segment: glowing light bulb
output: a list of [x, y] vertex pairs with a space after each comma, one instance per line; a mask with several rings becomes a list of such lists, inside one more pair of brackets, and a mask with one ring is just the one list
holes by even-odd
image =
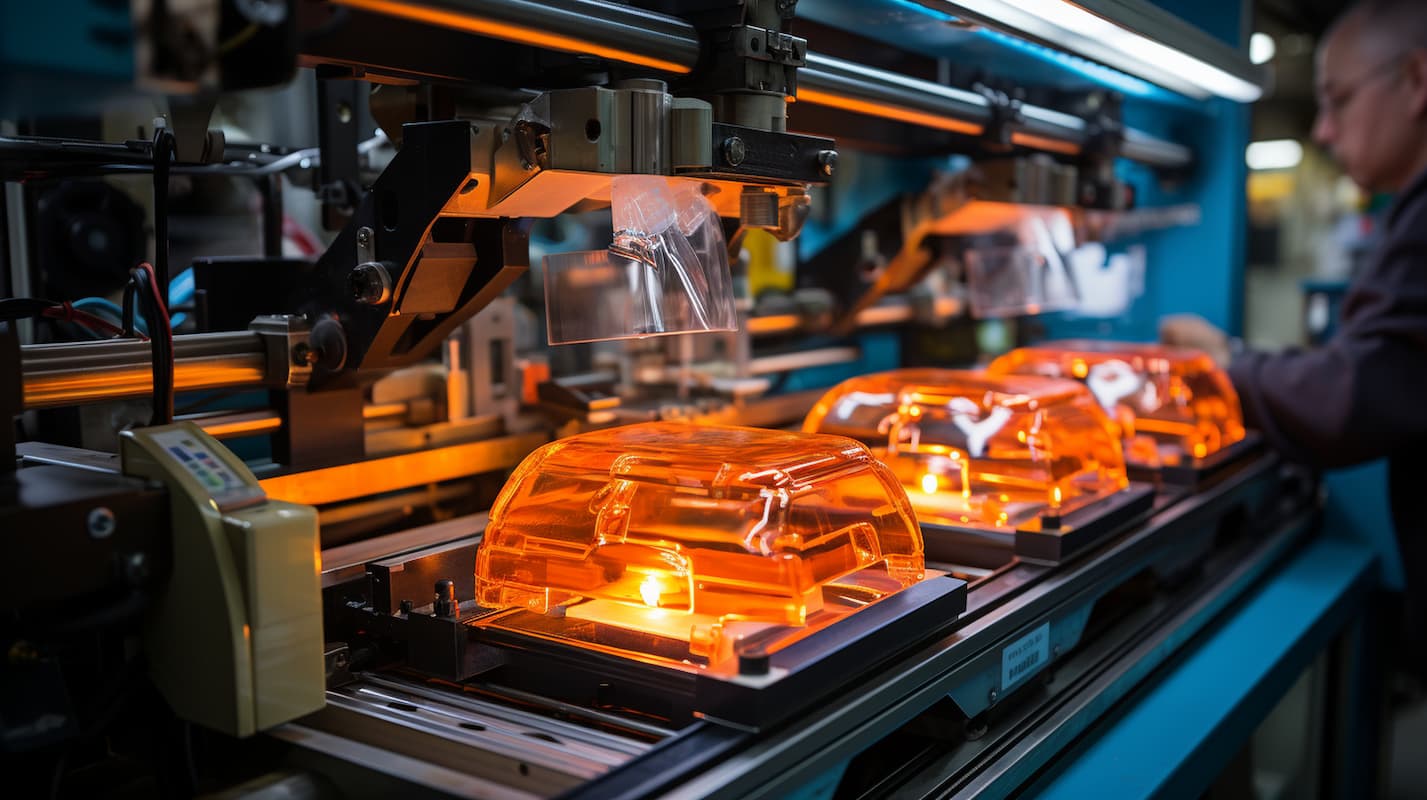
[[652, 608], [657, 608], [659, 605], [662, 589], [658, 579], [655, 575], [650, 574], [642, 581], [639, 588], [641, 597], [646, 605]]
[[922, 491], [928, 494], [933, 494], [937, 491], [938, 483], [936, 476], [931, 473], [925, 473], [920, 480]]

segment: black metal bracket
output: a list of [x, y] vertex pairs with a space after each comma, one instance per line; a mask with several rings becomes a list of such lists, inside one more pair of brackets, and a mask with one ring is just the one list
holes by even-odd
[[358, 101], [364, 98], [368, 84], [361, 81], [319, 75], [318, 88], [320, 162], [315, 190], [322, 203], [323, 226], [328, 230], [340, 230], [351, 216], [359, 201], [361, 192], [358, 171]]
[[1113, 92], [1097, 91], [1085, 94], [1075, 102], [1076, 112], [1086, 123], [1086, 138], [1079, 157], [1079, 184], [1077, 188], [1077, 201], [1082, 207], [1117, 210], [1126, 209], [1134, 205], [1133, 189], [1116, 178], [1114, 167], [1124, 141], [1125, 129], [1123, 122], [1123, 96]]
[[698, 170], [687, 174], [691, 177], [705, 177], [724, 180], [747, 178], [756, 181], [761, 179], [810, 183], [823, 183], [829, 180], [836, 168], [838, 156], [833, 139], [802, 134], [766, 131], [748, 127], [717, 122], [712, 125], [712, 139], [714, 150], [713, 169], [708, 171]]
[[972, 88], [987, 101], [990, 112], [990, 118], [986, 123], [980, 138], [981, 147], [989, 152], [1002, 153], [1009, 152], [1013, 147], [1013, 137], [1014, 127], [1023, 119], [1021, 111], [1023, 99], [1018, 92], [1009, 93], [982, 83], [978, 83]]
[[699, 30], [701, 45], [699, 64], [688, 77], [677, 84], [681, 94], [699, 96], [714, 103], [717, 116], [720, 98], [743, 93], [760, 93], [796, 96], [798, 69], [806, 65], [807, 41], [788, 32], [796, 9], [795, 0], [639, 0], [635, 5], [683, 18]]
[[0, 385], [0, 435], [0, 475], [13, 472], [16, 467], [16, 440], [15, 417], [23, 411], [23, 380], [18, 336], [14, 323], [0, 321], [0, 376], [5, 376]]
[[343, 383], [342, 377], [356, 371], [383, 370], [413, 364], [434, 350], [447, 335], [497, 296], [528, 268], [528, 220], [473, 218], [445, 212], [459, 192], [472, 186], [472, 128], [465, 120], [407, 124], [403, 129], [404, 145], [361, 200], [336, 240], [313, 266], [289, 277], [284, 307], [306, 315], [311, 320], [333, 320], [344, 332], [345, 357], [340, 365], [315, 364], [311, 387]]

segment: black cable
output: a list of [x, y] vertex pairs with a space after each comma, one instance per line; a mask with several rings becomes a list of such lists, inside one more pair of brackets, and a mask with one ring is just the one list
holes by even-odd
[[150, 425], [161, 425], [171, 423], [173, 419], [174, 371], [172, 332], [170, 321], [160, 299], [156, 278], [151, 265], [144, 263], [131, 272], [138, 301], [144, 304], [150, 327], [150, 338], [152, 358], [153, 412]]
[[32, 318], [41, 315], [45, 309], [58, 305], [53, 301], [35, 298], [2, 298], [0, 302], [0, 320], [9, 321]]
[[125, 337], [134, 337], [135, 328], [134, 303], [137, 284], [131, 273], [130, 279], [123, 292], [122, 299], [121, 327]]
[[153, 141], [153, 186], [155, 253], [154, 268], [160, 295], [166, 305], [170, 277], [168, 258], [169, 241], [168, 236], [168, 183], [175, 143], [173, 134], [166, 126], [155, 130]]

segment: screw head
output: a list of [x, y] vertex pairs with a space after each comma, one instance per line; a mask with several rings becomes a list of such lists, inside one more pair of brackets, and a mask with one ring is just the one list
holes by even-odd
[[380, 305], [391, 298], [391, 279], [385, 267], [380, 262], [366, 262], [356, 266], [348, 275], [348, 288], [352, 297], [356, 302], [372, 305]]
[[837, 150], [823, 150], [818, 153], [817, 159], [821, 173], [824, 175], [830, 177], [834, 174], [837, 166], [839, 156]]
[[86, 520], [87, 531], [93, 539], [105, 539], [113, 534], [117, 525], [115, 516], [109, 508], [100, 506], [90, 510]]
[[358, 245], [364, 248], [370, 246], [373, 233], [370, 227], [362, 227], [357, 230], [356, 236]]
[[291, 352], [291, 361], [294, 366], [303, 367], [314, 366], [321, 358], [321, 353], [305, 342], [300, 342], [293, 346]]
[[140, 585], [147, 581], [151, 575], [150, 565], [147, 556], [142, 552], [130, 554], [123, 562], [124, 575], [131, 585]]
[[989, 703], [994, 704], [998, 701], [999, 697], [999, 693], [997, 689], [993, 687], [988, 694], [988, 699]]
[[726, 138], [722, 144], [722, 152], [725, 162], [730, 166], [736, 167], [742, 164], [746, 157], [746, 145], [740, 137], [736, 136], [731, 136]]

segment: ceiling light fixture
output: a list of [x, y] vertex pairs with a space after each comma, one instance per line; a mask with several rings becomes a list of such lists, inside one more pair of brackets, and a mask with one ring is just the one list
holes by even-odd
[[[1059, 0], [924, 0], [922, 2], [973, 18], [990, 27], [998, 28], [1105, 64], [1198, 99], [1217, 96], [1240, 102], [1254, 102], [1264, 94], [1258, 70], [1232, 49], [1154, 6], [1131, 0], [1081, 0], [1080, 4]], [[1092, 9], [1119, 10], [1155, 29], [1174, 34], [1174, 41], [1186, 43], [1184, 47], [1171, 46], [1160, 38], [1153, 38]]]

